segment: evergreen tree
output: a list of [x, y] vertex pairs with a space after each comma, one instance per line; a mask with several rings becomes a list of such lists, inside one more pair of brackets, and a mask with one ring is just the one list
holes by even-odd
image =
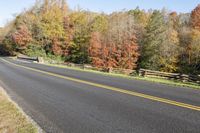
[[143, 68], [154, 70], [158, 70], [160, 69], [160, 65], [159, 61], [160, 57], [160, 48], [165, 40], [164, 31], [165, 33], [165, 23], [163, 14], [159, 11], [155, 10], [152, 15], [145, 29], [146, 29], [146, 32], [144, 37], [144, 41], [143, 41], [141, 57], [140, 62], [140, 66]]

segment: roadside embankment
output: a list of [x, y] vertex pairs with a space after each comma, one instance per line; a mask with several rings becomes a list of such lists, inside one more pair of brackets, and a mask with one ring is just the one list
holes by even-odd
[[1, 86], [0, 87], [0, 133], [36, 133], [40, 132], [40, 130], [33, 120], [32, 120], [19, 108], [17, 104], [13, 102]]

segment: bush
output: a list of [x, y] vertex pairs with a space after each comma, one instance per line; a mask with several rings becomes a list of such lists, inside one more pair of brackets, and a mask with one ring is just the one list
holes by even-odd
[[30, 44], [26, 50], [25, 50], [24, 54], [25, 54], [32, 57], [37, 57], [35, 56], [40, 57], [46, 57], [47, 56], [45, 51], [41, 46]]
[[64, 57], [55, 55], [48, 53], [46, 57], [45, 56], [45, 61], [47, 61], [49, 63], [54, 63], [52, 64], [57, 63], [59, 64], [60, 63], [64, 63], [64, 59], [65, 61]]

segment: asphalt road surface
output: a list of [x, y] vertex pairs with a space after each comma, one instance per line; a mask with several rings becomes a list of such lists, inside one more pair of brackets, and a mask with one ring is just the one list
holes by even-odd
[[122, 78], [109, 76], [93, 73], [81, 71], [59, 68], [13, 60], [6, 58], [0, 58], [0, 83], [7, 91], [13, 100], [15, 100], [31, 118], [39, 124], [44, 131], [51, 133], [105, 133], [200, 133], [200, 90], [181, 87], [176, 87], [144, 81]]

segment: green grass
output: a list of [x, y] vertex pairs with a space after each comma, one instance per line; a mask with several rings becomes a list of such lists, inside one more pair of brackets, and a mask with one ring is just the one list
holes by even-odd
[[71, 67], [63, 65], [51, 64], [45, 64], [45, 65], [54, 67], [65, 68], [73, 70], [81, 71], [86, 72], [96, 73], [98, 74], [110, 76], [117, 77], [125, 78], [129, 79], [142, 80], [152, 82], [164, 84], [175, 86], [187, 87], [195, 89], [200, 89], [200, 85], [196, 83], [184, 82], [185, 83], [178, 81], [174, 80], [170, 80], [161, 78], [149, 77], [134, 76], [130, 76], [121, 74], [109, 73], [93, 70], [86, 69], [82, 69], [77, 67]]
[[9, 98], [3, 90], [4, 89], [0, 88], [0, 133], [36, 133], [38, 132], [38, 128], [25, 116]]
[[169, 80], [160, 78], [150, 77], [135, 77], [136, 79], [148, 81], [153, 82], [165, 84], [176, 86], [187, 87], [195, 89], [200, 89], [200, 85], [199, 85], [196, 83], [186, 82], [182, 82], [175, 80]]

